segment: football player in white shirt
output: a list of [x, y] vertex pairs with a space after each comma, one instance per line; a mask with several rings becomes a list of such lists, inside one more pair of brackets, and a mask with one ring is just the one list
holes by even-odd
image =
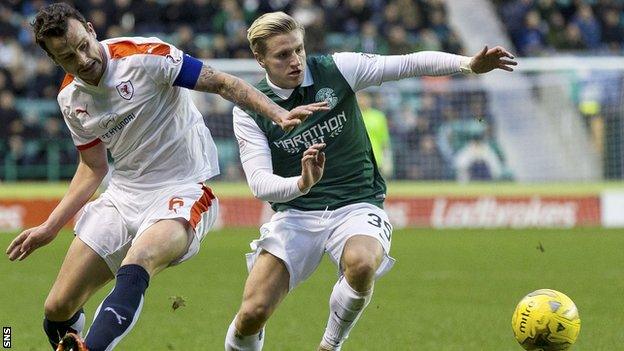
[[[143, 297], [150, 278], [167, 267], [185, 261], [197, 253], [201, 241], [214, 222], [218, 208], [218, 201], [204, 182], [219, 173], [215, 146], [200, 114], [190, 99], [188, 89], [216, 93], [240, 106], [260, 112], [281, 127], [291, 128], [316, 111], [327, 108], [320, 104], [305, 106], [288, 112], [242, 80], [215, 70], [174, 47], [155, 38], [118, 38], [98, 42], [92, 25], [75, 9], [63, 2], [41, 8], [33, 23], [36, 41], [67, 74], [58, 97], [59, 106], [80, 154], [80, 161], [67, 193], [42, 225], [22, 231], [12, 242], [6, 252], [10, 260], [23, 260], [38, 248], [52, 241], [60, 229], [84, 207], [75, 227], [76, 237], [69, 248], [57, 278], [45, 302], [44, 329], [53, 348], [60, 350], [110, 351], [131, 329], [137, 320], [143, 304]], [[84, 342], [79, 338], [86, 320], [81, 306], [99, 289], [115, 277], [115, 287], [98, 308], [92, 325]], [[87, 204], [107, 172], [107, 150], [112, 154], [114, 169], [108, 189], [96, 200]]]
[[[290, 131], [281, 131], [263, 120], [262, 115], [248, 109], [234, 108], [234, 130], [239, 144], [241, 160], [249, 184], [256, 197], [270, 202], [276, 213], [260, 230], [261, 237], [252, 243], [253, 252], [246, 257], [250, 271], [244, 290], [242, 303], [226, 334], [225, 350], [262, 350], [264, 324], [286, 295], [314, 272], [325, 252], [339, 268], [340, 276], [329, 298], [329, 319], [318, 350], [339, 350], [371, 298], [375, 279], [387, 272], [395, 261], [389, 256], [392, 227], [383, 208], [386, 187], [374, 159], [372, 150], [355, 96], [357, 91], [383, 82], [424, 75], [440, 76], [463, 72], [485, 73], [497, 68], [510, 71], [515, 63], [512, 55], [502, 48], [484, 49], [472, 58], [440, 52], [421, 52], [399, 56], [385, 56], [357, 53], [337, 53], [332, 55], [306, 58], [303, 27], [291, 17], [281, 12], [262, 15], [249, 27], [248, 38], [255, 57], [267, 76], [255, 86], [282, 107], [292, 107], [316, 101], [327, 101], [331, 110], [318, 113]], [[299, 160], [302, 151], [307, 159]], [[395, 349], [404, 345], [388, 345]]]

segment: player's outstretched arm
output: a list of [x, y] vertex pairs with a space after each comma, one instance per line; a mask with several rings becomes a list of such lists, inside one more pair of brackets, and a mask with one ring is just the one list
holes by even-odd
[[495, 69], [501, 69], [507, 71], [513, 71], [513, 66], [517, 65], [517, 61], [514, 61], [515, 57], [505, 49], [499, 46], [489, 49], [486, 45], [481, 51], [472, 57], [469, 66], [473, 73], [486, 73]]
[[217, 70], [204, 63], [194, 89], [200, 91], [215, 93], [245, 109], [256, 111], [260, 114], [269, 118], [280, 126], [283, 130], [288, 130], [293, 128], [315, 112], [329, 110], [326, 102], [322, 102], [299, 106], [290, 111], [284, 109], [275, 103], [265, 95], [248, 83], [239, 78]]
[[100, 143], [88, 149], [80, 151], [80, 161], [74, 176], [66, 193], [63, 198], [49, 216], [47, 220], [39, 226], [25, 230], [16, 237], [7, 248], [6, 253], [11, 261], [16, 259], [23, 260], [38, 248], [47, 244], [55, 238], [59, 231], [84, 205], [93, 195], [108, 171], [108, 167], [105, 146]]
[[318, 144], [314, 144], [305, 151], [301, 160], [302, 169], [302, 173], [297, 183], [298, 186], [301, 192], [307, 193], [311, 187], [317, 183], [322, 177], [324, 170], [325, 161], [326, 159], [323, 150], [326, 144], [320, 143]]
[[513, 71], [513, 66], [517, 65], [514, 56], [505, 49], [499, 46], [490, 49], [486, 46], [483, 50], [471, 57], [436, 51], [422, 51], [404, 55], [375, 55], [360, 53], [353, 53], [345, 52], [332, 54], [334, 61], [339, 70], [354, 91], [358, 91], [374, 85], [378, 86], [385, 82], [421, 76], [444, 76], [462, 73], [485, 73], [497, 69], [508, 71]]

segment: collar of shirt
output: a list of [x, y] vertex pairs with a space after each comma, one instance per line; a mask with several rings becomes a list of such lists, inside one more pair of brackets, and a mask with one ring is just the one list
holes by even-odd
[[[287, 89], [281, 88], [276, 85], [272, 82], [266, 73], [266, 79], [269, 86], [277, 96], [286, 101], [291, 95], [295, 89]], [[313, 85], [314, 82], [310, 71], [307, 65], [304, 72], [304, 79], [300, 87], [305, 87]]]

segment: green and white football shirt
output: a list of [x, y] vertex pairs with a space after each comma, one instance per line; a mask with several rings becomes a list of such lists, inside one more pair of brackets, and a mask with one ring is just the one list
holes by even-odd
[[273, 202], [272, 207], [277, 211], [289, 208], [305, 210], [315, 210], [334, 209], [350, 204], [361, 202], [371, 203], [381, 207], [385, 196], [386, 186], [374, 161], [372, 149], [353, 90], [337, 68], [331, 56], [307, 58], [307, 68], [313, 80], [313, 84], [297, 88], [286, 101], [279, 97], [268, 84], [266, 78], [255, 86], [278, 104], [288, 110], [300, 105], [321, 101], [328, 101], [330, 110], [316, 113], [291, 131], [286, 132], [267, 119], [251, 111], [246, 111], [266, 136], [270, 148], [274, 174], [284, 177], [297, 176], [301, 174], [301, 154], [313, 143], [327, 143], [325, 151], [327, 159], [323, 178], [306, 194], [283, 203]]
[[[386, 81], [421, 75], [446, 75], [460, 72], [460, 66], [467, 58], [460, 56], [436, 52], [423, 52], [402, 56], [384, 56], [355, 53], [339, 53], [329, 56], [309, 57], [306, 62], [305, 77], [301, 86], [295, 89], [283, 89], [274, 85], [267, 77], [257, 84], [257, 88], [282, 107], [289, 110], [297, 106], [320, 101], [328, 101], [331, 110], [316, 113], [296, 128], [288, 132], [252, 111], [242, 111], [239, 107], [234, 108], [234, 130], [239, 143], [241, 158], [250, 187], [256, 196], [271, 203], [273, 209], [279, 211], [291, 208], [303, 210], [330, 210], [354, 203], [370, 203], [382, 208], [386, 190], [385, 183], [376, 165], [370, 143], [355, 96], [355, 91]], [[310, 145], [321, 142], [328, 144], [325, 150], [327, 159], [323, 178], [306, 194], [302, 194], [297, 187], [296, 180], [301, 175], [301, 156]]]

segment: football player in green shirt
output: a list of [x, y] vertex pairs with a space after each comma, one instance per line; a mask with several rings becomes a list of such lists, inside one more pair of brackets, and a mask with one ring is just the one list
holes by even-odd
[[515, 64], [514, 57], [501, 47], [485, 48], [472, 58], [439, 52], [422, 52], [398, 56], [383, 56], [360, 53], [338, 53], [326, 56], [306, 57], [303, 26], [281, 11], [260, 16], [248, 29], [248, 39], [256, 60], [266, 71], [266, 77], [255, 86], [284, 109], [317, 101], [327, 101], [330, 110], [318, 112], [293, 129], [284, 131], [253, 111], [234, 108], [234, 129], [239, 145], [242, 164], [249, 184], [256, 197], [269, 202], [277, 213], [260, 228], [261, 237], [251, 243], [253, 252], [246, 256], [250, 272], [245, 285], [242, 303], [226, 334], [225, 350], [261, 350], [264, 342], [264, 324], [287, 293], [312, 274], [326, 252], [339, 269], [340, 276], [330, 296], [330, 315], [318, 350], [339, 350], [356, 322], [371, 299], [375, 280], [391, 268], [394, 261], [389, 255], [393, 228], [383, 207], [386, 186], [377, 166], [355, 94], [359, 90], [388, 81], [424, 75], [434, 76], [461, 73], [484, 73], [497, 68], [510, 71]]

